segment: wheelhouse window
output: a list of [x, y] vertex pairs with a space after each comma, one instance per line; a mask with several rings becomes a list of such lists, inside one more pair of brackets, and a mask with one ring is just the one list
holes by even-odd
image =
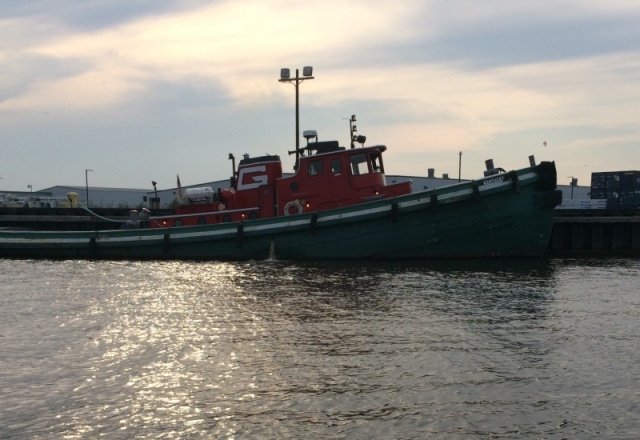
[[308, 173], [310, 176], [319, 175], [324, 173], [324, 167], [323, 160], [314, 160], [309, 162]]
[[367, 159], [367, 155], [363, 153], [364, 154], [357, 154], [350, 157], [350, 162], [351, 172], [353, 176], [361, 175], [369, 173], [369, 168]]
[[335, 159], [331, 159], [331, 170], [333, 174], [340, 174], [342, 171], [342, 164], [341, 159], [337, 158], [333, 158]]
[[384, 171], [382, 160], [382, 156], [381, 153], [377, 152], [373, 152], [371, 155], [372, 166], [373, 172], [378, 172], [383, 173]]

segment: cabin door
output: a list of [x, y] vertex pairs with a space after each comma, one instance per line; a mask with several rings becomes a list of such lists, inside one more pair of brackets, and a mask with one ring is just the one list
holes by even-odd
[[272, 217], [277, 215], [275, 191], [272, 185], [264, 185], [259, 188], [260, 198], [259, 196], [260, 218], [267, 218]]
[[344, 206], [341, 202], [349, 199], [351, 194], [351, 189], [349, 179], [349, 171], [343, 162], [342, 157], [336, 157], [329, 160], [329, 174], [328, 182], [331, 190], [332, 200], [335, 202], [334, 207]]

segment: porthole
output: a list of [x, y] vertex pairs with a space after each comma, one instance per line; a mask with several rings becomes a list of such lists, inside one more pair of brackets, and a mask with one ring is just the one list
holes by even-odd
[[292, 182], [290, 185], [290, 189], [293, 191], [298, 191], [299, 189], [299, 184], [296, 182]]
[[203, 225], [207, 224], [207, 220], [206, 217], [202, 216], [198, 218], [197, 222], [199, 225]]
[[179, 227], [180, 227], [184, 224], [183, 223], [181, 219], [176, 219], [174, 222], [174, 226]]

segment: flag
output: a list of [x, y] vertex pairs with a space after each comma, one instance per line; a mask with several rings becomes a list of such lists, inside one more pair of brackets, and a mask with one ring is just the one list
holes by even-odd
[[183, 194], [180, 179], [178, 174], [177, 176], [177, 196], [178, 200], [182, 200], [183, 196]]
[[543, 146], [547, 147], [545, 146], [547, 146], [547, 142], [545, 140], [543, 143]]

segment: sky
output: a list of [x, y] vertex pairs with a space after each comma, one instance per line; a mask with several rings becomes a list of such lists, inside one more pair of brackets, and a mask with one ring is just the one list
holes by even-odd
[[320, 140], [338, 140], [341, 145], [349, 145], [349, 117], [355, 113], [358, 133], [367, 136], [366, 145], [386, 144], [385, 170], [388, 175], [426, 176], [428, 169], [466, 179], [481, 177], [487, 158], [506, 170], [528, 167], [528, 156], [556, 162], [559, 184], [568, 184], [575, 176], [580, 186], [589, 186], [592, 172], [640, 169], [640, 3], [636, 0], [482, 0], [330, 0], [302, 2], [298, 0], [0, 0], [0, 191], [35, 191], [59, 185], [107, 187], [150, 189], [154, 180], [159, 190], [175, 187], [177, 173], [185, 186], [229, 178], [233, 168], [227, 156], [280, 154], [285, 172], [292, 172], [294, 158], [286, 153], [295, 147], [295, 87], [278, 81], [281, 68], [300, 69], [312, 65], [314, 78], [299, 85], [300, 131], [316, 129]]

